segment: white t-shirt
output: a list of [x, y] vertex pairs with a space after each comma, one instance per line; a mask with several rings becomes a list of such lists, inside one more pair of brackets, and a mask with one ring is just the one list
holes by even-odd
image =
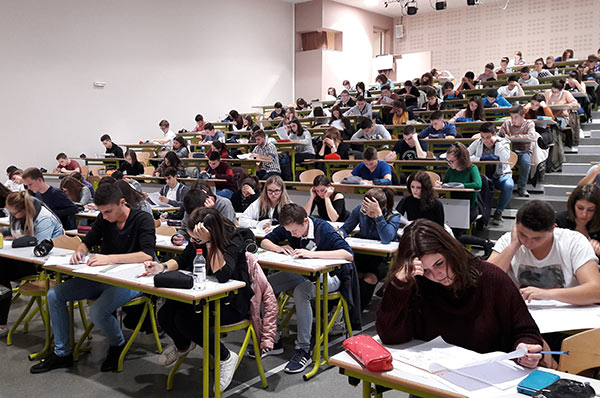
[[168, 148], [172, 148], [173, 144], [173, 141], [176, 136], [176, 135], [173, 131], [169, 129], [165, 134], [164, 132], [164, 139], [169, 139], [169, 143], [167, 145], [170, 147]]
[[503, 97], [511, 97], [518, 96], [519, 94], [518, 88], [516, 85], [511, 91], [508, 86], [502, 86], [497, 90], [499, 95], [500, 94]]
[[[537, 260], [531, 251], [521, 246], [511, 261], [512, 272], [508, 271], [509, 275], [518, 286], [533, 286], [543, 288], [553, 288], [560, 287], [569, 288], [579, 285], [575, 273], [582, 266], [589, 261], [597, 261], [593, 248], [586, 237], [579, 232], [555, 227], [553, 246], [546, 258]], [[507, 231], [497, 242], [493, 250], [500, 253], [511, 243], [511, 233]]]
[[177, 199], [177, 191], [179, 187], [179, 183], [173, 188], [169, 188], [166, 194], [166, 197], [167, 199], [176, 201]]

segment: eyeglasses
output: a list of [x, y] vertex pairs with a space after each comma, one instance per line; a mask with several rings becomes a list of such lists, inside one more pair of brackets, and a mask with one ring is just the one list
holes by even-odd
[[452, 165], [453, 164], [457, 161], [455, 160], [446, 159], [448, 164]]
[[276, 190], [267, 190], [267, 194], [272, 195], [277, 195], [282, 193], [282, 190], [280, 189]]
[[200, 245], [203, 243], [202, 240], [198, 239], [194, 237], [190, 236], [190, 241], [195, 244]]

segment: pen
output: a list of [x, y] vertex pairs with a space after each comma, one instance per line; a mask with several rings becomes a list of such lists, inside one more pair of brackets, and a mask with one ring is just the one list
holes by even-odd
[[148, 276], [148, 273], [146, 272], [143, 273], [136, 276], [136, 278], [138, 278]]
[[541, 351], [537, 353], [541, 354], [560, 355], [568, 355], [571, 353], [568, 351]]

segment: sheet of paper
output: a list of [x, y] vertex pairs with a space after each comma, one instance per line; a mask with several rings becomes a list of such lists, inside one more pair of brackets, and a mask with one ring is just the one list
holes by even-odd
[[347, 237], [346, 240], [348, 244], [352, 247], [358, 248], [373, 249], [380, 248], [378, 249], [384, 248], [388, 248], [394, 250], [398, 248], [398, 242], [391, 242], [387, 244], [383, 244], [379, 241], [361, 238]]
[[252, 154], [253, 153], [246, 153], [244, 154], [238, 154], [237, 157], [239, 159], [245, 160], [250, 159], [250, 158]]
[[[454, 373], [471, 379], [483, 384], [487, 384], [502, 390], [506, 390], [515, 387], [522, 378], [527, 376], [530, 371], [508, 360], [502, 361], [495, 361], [484, 364], [476, 365], [450, 371], [449, 373]], [[439, 375], [443, 378], [446, 375]], [[465, 388], [459, 384], [460, 387]]]
[[160, 193], [158, 192], [151, 192], [153, 193], [148, 193], [148, 199], [147, 197], [148, 202], [153, 206], [151, 207], [174, 207], [167, 203], [165, 203], [160, 201]]
[[529, 308], [529, 311], [539, 328], [541, 333], [548, 333], [572, 330], [600, 328], [600, 306], [584, 306], [580, 307], [574, 306], [545, 307]]
[[283, 140], [288, 140], [290, 139], [286, 127], [279, 127], [275, 129], [275, 131], [280, 139]]
[[50, 255], [44, 265], [70, 265], [70, 260], [71, 256], [69, 255]]
[[268, 261], [282, 264], [295, 265], [307, 267], [312, 267], [333, 265], [342, 264], [346, 263], [347, 261], [339, 259], [319, 259], [313, 258], [309, 259], [303, 258], [295, 258], [290, 255], [268, 251], [264, 251], [258, 254], [259, 260]]

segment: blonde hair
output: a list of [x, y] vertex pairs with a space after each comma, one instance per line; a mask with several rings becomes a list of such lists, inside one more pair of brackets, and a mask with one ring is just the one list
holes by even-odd
[[280, 214], [282, 207], [286, 204], [291, 202], [287, 193], [285, 184], [280, 176], [276, 175], [269, 177], [266, 181], [259, 197], [259, 218], [264, 218], [268, 217], [269, 211], [271, 207], [267, 192], [267, 187], [272, 184], [276, 185], [282, 190], [281, 195], [279, 198], [279, 202], [276, 207], [277, 213]]
[[[25, 191], [21, 191], [19, 192], [14, 192], [8, 195], [6, 201], [6, 205], [11, 207], [17, 212], [24, 211], [25, 213], [22, 230], [24, 236], [34, 236], [34, 230], [33, 223], [35, 216], [36, 211], [34, 204], [34, 199]], [[12, 225], [12, 219], [11, 221], [11, 227]]]

